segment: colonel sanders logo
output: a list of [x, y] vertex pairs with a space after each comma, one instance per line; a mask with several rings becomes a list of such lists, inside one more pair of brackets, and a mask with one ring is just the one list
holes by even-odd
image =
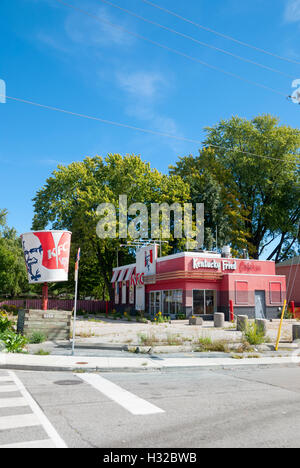
[[43, 232], [35, 232], [21, 235], [26, 266], [27, 268], [29, 283], [38, 283], [58, 281], [67, 281], [68, 277], [69, 259], [70, 249], [71, 233], [60, 231], [54, 231], [52, 232], [47, 231]]
[[150, 272], [151, 266], [153, 263], [153, 250], [150, 250], [145, 252], [145, 266], [148, 272]]

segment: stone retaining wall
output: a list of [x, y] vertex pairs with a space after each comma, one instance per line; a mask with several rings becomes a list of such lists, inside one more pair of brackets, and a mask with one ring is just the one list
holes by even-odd
[[67, 340], [70, 338], [71, 326], [71, 319], [72, 311], [64, 311], [50, 310], [48, 311], [28, 309], [19, 311], [18, 318], [17, 330], [25, 336], [29, 336], [36, 332], [41, 332], [46, 336], [48, 340]]

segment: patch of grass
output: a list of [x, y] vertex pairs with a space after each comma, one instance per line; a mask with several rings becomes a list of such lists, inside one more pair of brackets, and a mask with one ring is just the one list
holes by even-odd
[[183, 344], [183, 338], [179, 335], [168, 335], [167, 338], [167, 344], [170, 346], [179, 346]]
[[232, 359], [240, 360], [244, 359], [244, 356], [240, 355], [236, 355], [234, 354], [230, 357], [232, 357]]
[[34, 352], [35, 355], [43, 356], [50, 355], [50, 352], [46, 351], [42, 349], [38, 350], [35, 354]]
[[37, 331], [35, 332], [33, 332], [31, 336], [29, 338], [29, 343], [32, 344], [39, 344], [45, 342], [47, 339], [46, 335], [41, 332]]
[[144, 346], [154, 346], [152, 345], [157, 344], [161, 341], [152, 333], [148, 334], [148, 335], [140, 333], [139, 335], [138, 333], [138, 337], [140, 341], [140, 344]]
[[258, 359], [262, 356], [258, 355], [255, 355], [251, 354], [253, 355], [248, 355], [247, 358], [250, 359]]
[[82, 338], [90, 338], [95, 336], [95, 334], [91, 332], [80, 332], [77, 334], [76, 332], [76, 336], [78, 336]]
[[239, 347], [235, 349], [235, 352], [239, 354], [246, 353], [244, 352], [249, 352], [253, 351], [253, 347], [247, 342], [249, 341], [243, 340], [239, 346]]
[[245, 331], [244, 332], [244, 337], [247, 342], [251, 345], [259, 345], [264, 343], [265, 341], [265, 335], [264, 331], [259, 328], [255, 322], [253, 323], [248, 325]]
[[227, 353], [229, 352], [229, 348], [227, 343], [221, 340], [216, 341], [212, 341], [212, 339], [208, 337], [204, 338], [199, 338], [198, 342], [198, 346], [196, 350], [198, 352], [222, 352]]

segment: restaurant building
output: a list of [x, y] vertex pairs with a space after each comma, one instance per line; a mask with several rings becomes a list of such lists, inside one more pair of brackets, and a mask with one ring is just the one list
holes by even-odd
[[200, 316], [207, 320], [212, 319], [215, 312], [224, 312], [228, 321], [231, 301], [233, 305], [235, 315], [246, 315], [252, 318], [278, 318], [286, 296], [286, 276], [276, 275], [275, 268], [275, 262], [231, 258], [230, 249], [221, 254], [206, 252], [184, 252], [158, 258], [157, 253], [158, 245], [151, 245], [138, 250], [136, 256], [136, 263], [113, 269], [112, 281], [114, 289], [114, 308], [121, 312], [142, 310], [153, 316], [159, 312], [172, 318], [179, 316]]
[[295, 257], [277, 264], [276, 265], [276, 273], [279, 275], [285, 275], [286, 279], [287, 289], [287, 298], [289, 302], [294, 301], [296, 307], [300, 308], [300, 256]]

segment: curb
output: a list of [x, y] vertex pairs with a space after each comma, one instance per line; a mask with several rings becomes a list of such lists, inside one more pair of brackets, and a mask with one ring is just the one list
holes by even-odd
[[194, 359], [182, 359], [173, 363], [172, 358], [164, 359], [160, 361], [154, 361], [150, 358], [144, 360], [140, 359], [138, 365], [134, 366], [127, 362], [122, 367], [122, 363], [118, 363], [114, 366], [110, 365], [103, 366], [96, 363], [93, 365], [82, 366], [83, 362], [77, 363], [58, 365], [51, 364], [47, 366], [42, 363], [25, 363], [19, 364], [16, 362], [0, 364], [0, 369], [29, 371], [58, 372], [71, 372], [75, 373], [88, 372], [116, 373], [162, 372], [177, 371], [180, 369], [185, 370], [217, 369], [249, 367], [274, 367], [279, 365], [284, 366], [295, 366], [299, 367], [300, 361], [299, 355], [297, 358], [288, 357], [268, 358], [261, 358], [255, 359], [245, 358], [240, 360], [236, 360], [232, 358], [215, 358], [202, 358], [196, 362]]

